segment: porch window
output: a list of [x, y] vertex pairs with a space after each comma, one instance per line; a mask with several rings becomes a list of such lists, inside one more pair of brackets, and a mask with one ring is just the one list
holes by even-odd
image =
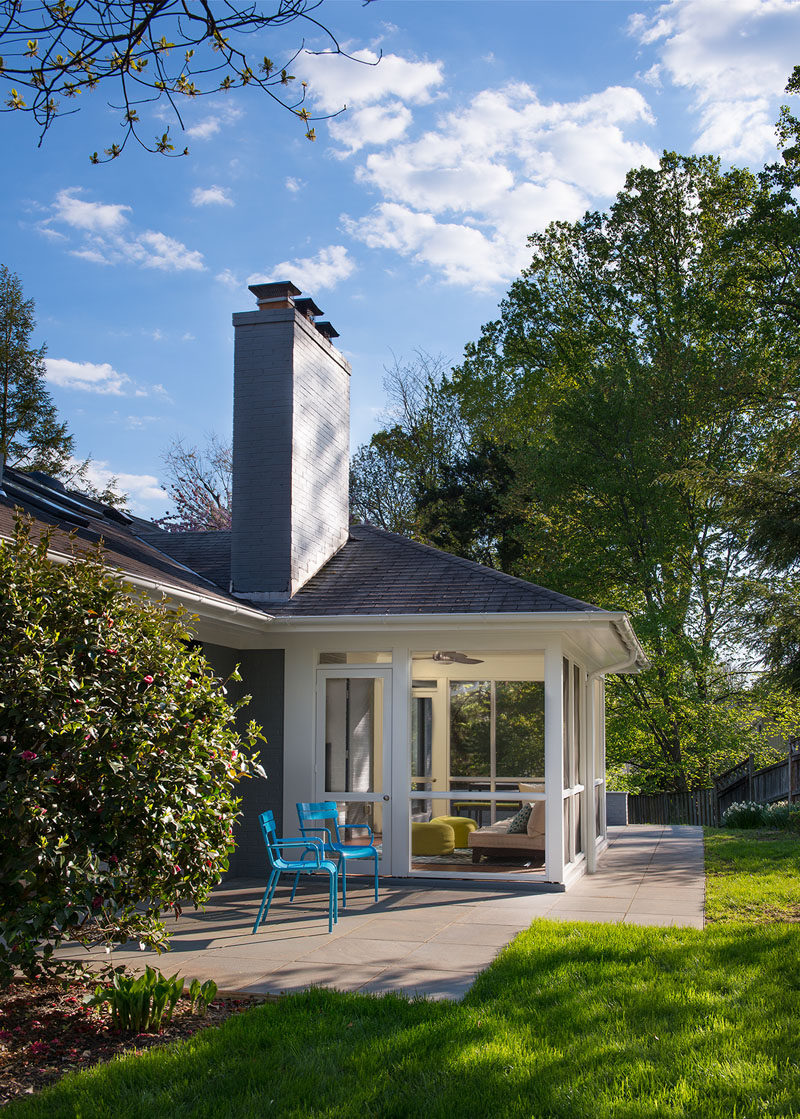
[[586, 809], [586, 796], [583, 743], [584, 736], [581, 677], [581, 669], [564, 657], [562, 674], [563, 690], [563, 779], [564, 864], [573, 862], [584, 854], [584, 816]]
[[[503, 792], [518, 791], [520, 783], [544, 782], [544, 684], [540, 681], [451, 681], [449, 686], [450, 782], [453, 787], [461, 786], [471, 791]], [[516, 806], [493, 803], [490, 808], [491, 822], [512, 814]]]

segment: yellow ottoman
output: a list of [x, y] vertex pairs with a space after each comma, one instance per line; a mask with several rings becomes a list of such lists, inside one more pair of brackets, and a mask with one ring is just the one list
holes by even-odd
[[453, 829], [449, 824], [437, 821], [429, 822], [412, 822], [412, 856], [423, 855], [434, 856], [450, 854], [455, 848], [455, 834]]
[[455, 836], [455, 848], [468, 848], [468, 834], [477, 829], [477, 823], [472, 818], [465, 817], [441, 816], [433, 819], [430, 823], [444, 823], [452, 828]]

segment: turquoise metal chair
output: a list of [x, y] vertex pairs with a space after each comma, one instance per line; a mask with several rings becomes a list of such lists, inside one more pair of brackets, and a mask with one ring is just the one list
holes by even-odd
[[[284, 871], [295, 872], [295, 879], [289, 903], [294, 899], [300, 873], [311, 874], [321, 870], [329, 875], [329, 896], [328, 929], [329, 933], [338, 919], [337, 863], [324, 858], [324, 843], [318, 838], [301, 838], [277, 839], [275, 827], [274, 814], [268, 810], [258, 817], [266, 847], [271, 870], [269, 878], [252, 932], [256, 933], [262, 920], [266, 920], [279, 877]], [[295, 859], [285, 857], [282, 851], [286, 848], [303, 849], [302, 857]]]
[[[351, 825], [338, 823], [338, 805], [333, 801], [325, 802], [298, 802], [297, 807], [301, 834], [305, 837], [319, 833], [323, 835], [324, 851], [326, 855], [336, 855], [342, 883], [342, 909], [346, 908], [346, 877], [347, 861], [355, 859], [374, 859], [374, 898], [378, 902], [378, 852], [374, 845], [372, 829], [367, 824]], [[342, 833], [351, 830], [367, 830], [369, 842], [363, 844], [343, 842]]]

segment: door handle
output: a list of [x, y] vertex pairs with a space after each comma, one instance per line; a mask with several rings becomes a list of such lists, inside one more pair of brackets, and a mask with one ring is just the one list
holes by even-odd
[[388, 795], [383, 795], [383, 801], [387, 802], [390, 800], [390, 796]]

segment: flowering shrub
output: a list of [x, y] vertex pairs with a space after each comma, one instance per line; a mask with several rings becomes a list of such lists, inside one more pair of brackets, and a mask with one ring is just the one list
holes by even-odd
[[8, 981], [15, 967], [32, 976], [55, 967], [52, 951], [64, 938], [109, 945], [135, 939], [158, 949], [168, 940], [161, 914], [204, 902], [226, 868], [238, 806], [234, 788], [240, 778], [262, 772], [253, 749], [261, 733], [253, 722], [241, 733], [235, 726], [236, 710], [191, 639], [186, 614], [137, 594], [106, 570], [101, 549], [89, 551], [73, 563], [55, 564], [47, 559], [48, 537], [34, 543], [29, 519], [18, 518], [14, 541], [0, 545], [0, 817], [3, 829], [0, 860], [0, 981]]
[[767, 813], [764, 805], [754, 802], [738, 802], [729, 806], [722, 815], [721, 826], [727, 828], [758, 828], [767, 826]]
[[786, 801], [781, 801], [765, 807], [766, 826], [784, 830], [800, 831], [800, 804], [796, 803], [791, 805]]

